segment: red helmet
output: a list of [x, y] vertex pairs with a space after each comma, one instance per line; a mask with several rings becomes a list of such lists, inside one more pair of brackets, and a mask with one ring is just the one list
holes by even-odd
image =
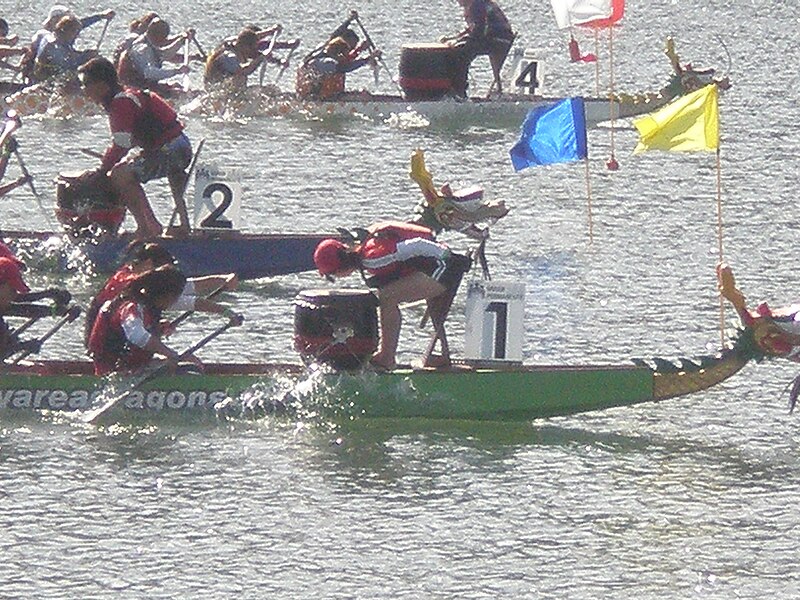
[[335, 239], [324, 239], [317, 246], [314, 253], [314, 261], [321, 275], [330, 275], [335, 273], [342, 268], [343, 257], [344, 253], [347, 249], [346, 245]]

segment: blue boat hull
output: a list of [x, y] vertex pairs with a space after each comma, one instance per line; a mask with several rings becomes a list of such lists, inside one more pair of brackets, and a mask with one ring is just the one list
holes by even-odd
[[[248, 234], [236, 232], [218, 232], [197, 231], [184, 238], [152, 238], [163, 245], [177, 260], [180, 267], [187, 276], [200, 276], [222, 273], [236, 273], [240, 279], [252, 279], [296, 273], [314, 270], [313, 253], [319, 241], [336, 234]], [[51, 246], [53, 240], [64, 239], [64, 253], [78, 246], [97, 272], [111, 273], [121, 264], [132, 242], [130, 235], [105, 238], [101, 240], [77, 242], [62, 234], [42, 232], [9, 232], [0, 232], [1, 237], [26, 260], [30, 257], [36, 262], [37, 250], [46, 243]]]

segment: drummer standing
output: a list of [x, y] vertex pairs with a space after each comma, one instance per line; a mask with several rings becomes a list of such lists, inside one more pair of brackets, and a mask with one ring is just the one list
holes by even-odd
[[[189, 229], [188, 215], [183, 195], [187, 176], [186, 171], [192, 156], [191, 146], [174, 109], [156, 93], [133, 88], [123, 88], [119, 83], [114, 65], [107, 59], [98, 57], [80, 66], [79, 75], [86, 94], [108, 112], [113, 142], [104, 153], [100, 167], [96, 170], [84, 172], [78, 179], [84, 183], [91, 177], [108, 174], [110, 182], [137, 222], [136, 238], [143, 238], [161, 235], [162, 228], [147, 199], [142, 184], [163, 177], [168, 179], [180, 221], [180, 229], [187, 233]], [[141, 147], [141, 153], [125, 158], [132, 147]]]
[[441, 42], [447, 42], [461, 50], [461, 55], [454, 79], [454, 92], [461, 96], [467, 96], [468, 72], [472, 62], [478, 55], [488, 55], [491, 63], [494, 79], [498, 92], [502, 93], [500, 74], [505, 59], [513, 43], [515, 35], [505, 14], [493, 0], [457, 0], [464, 10], [464, 18], [468, 27], [455, 36], [442, 38]]

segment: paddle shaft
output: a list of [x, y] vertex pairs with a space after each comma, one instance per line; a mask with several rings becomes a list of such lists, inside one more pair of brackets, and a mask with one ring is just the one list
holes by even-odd
[[42, 317], [36, 316], [35, 317], [31, 317], [24, 323], [12, 331], [11, 330], [10, 337], [18, 336], [23, 333], [28, 329], [36, 322]]
[[357, 18], [357, 11], [352, 11], [349, 17], [342, 22], [334, 31], [334, 34], [324, 42], [313, 49], [303, 58], [303, 63], [307, 62], [311, 59], [319, 55], [325, 48], [330, 41], [334, 37], [340, 32], [348, 28], [351, 22]]
[[[190, 44], [189, 39], [187, 38], [184, 43], [183, 54], [183, 66], [189, 66]], [[184, 73], [182, 79], [182, 87], [184, 92], [188, 92], [190, 87], [190, 79], [188, 73]]]
[[[52, 328], [39, 338], [40, 346], [49, 339], [63, 327], [64, 325], [77, 319], [81, 312], [80, 306], [73, 306], [68, 311]], [[23, 352], [10, 362], [14, 366], [35, 352], [29, 349]]]
[[1, 134], [0, 135], [0, 149], [4, 146], [12, 134], [18, 129], [20, 125], [20, 121], [16, 118], [10, 117], [5, 123]]
[[284, 64], [281, 67], [276, 76], [274, 84], [277, 84], [288, 67], [291, 59], [293, 55], [296, 50], [296, 47], [290, 49], [284, 60]]
[[[359, 26], [369, 47], [374, 51], [378, 51], [377, 47], [372, 40], [369, 34], [360, 19], [357, 13], [354, 13], [354, 20]], [[402, 90], [397, 82], [395, 81], [392, 73], [381, 57], [376, 58], [376, 60], [379, 65], [386, 71], [391, 81], [393, 81], [402, 94]]]
[[49, 225], [52, 227], [52, 222], [49, 213], [44, 206], [40, 195], [33, 184], [33, 179], [24, 162], [18, 148], [13, 151], [18, 162], [20, 169], [28, 184], [35, 198], [40, 209]]
[[270, 43], [267, 49], [261, 52], [264, 58], [260, 69], [259, 78], [259, 86], [263, 86], [263, 82], [266, 70], [267, 62], [266, 58], [271, 55], [274, 49], [279, 33], [279, 29], [276, 29], [273, 33], [271, 37]]
[[99, 51], [101, 46], [103, 42], [110, 23], [110, 19], [106, 19], [106, 21], [103, 28], [100, 36], [97, 42], [95, 50]]
[[200, 44], [198, 40], [193, 35], [192, 40], [200, 54], [203, 60], [206, 61], [208, 57], [208, 55], [201, 45]]
[[87, 148], [81, 148], [80, 151], [81, 152], [86, 155], [95, 158], [103, 159], [103, 153]]
[[[183, 200], [191, 178], [191, 177], [196, 165], [198, 157], [201, 152], [205, 142], [205, 138], [202, 138], [198, 144], [197, 148], [192, 157], [189, 167], [186, 174], [186, 178], [184, 182], [183, 188], [180, 193]], [[169, 222], [169, 228], [173, 227], [178, 214], [178, 208], [176, 204]]]

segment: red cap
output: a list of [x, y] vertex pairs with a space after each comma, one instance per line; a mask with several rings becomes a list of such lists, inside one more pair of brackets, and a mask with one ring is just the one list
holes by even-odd
[[19, 294], [29, 293], [29, 288], [24, 282], [22, 278], [18, 261], [12, 258], [2, 257], [0, 260], [0, 284], [9, 283]]
[[335, 273], [341, 269], [342, 265], [342, 253], [347, 250], [347, 246], [341, 242], [335, 239], [325, 239], [319, 243], [314, 252], [314, 261], [321, 275], [330, 275]]

